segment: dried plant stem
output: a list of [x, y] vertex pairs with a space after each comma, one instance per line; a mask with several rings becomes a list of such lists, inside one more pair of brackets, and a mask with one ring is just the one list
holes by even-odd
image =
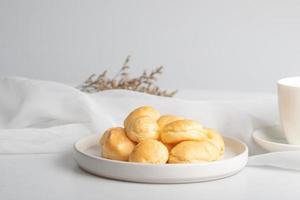
[[106, 70], [99, 75], [93, 74], [85, 81], [79, 86], [79, 90], [90, 93], [97, 92], [105, 90], [118, 89], [122, 89], [136, 91], [160, 96], [173, 97], [178, 91], [172, 91], [170, 92], [166, 90], [161, 90], [158, 86], [154, 85], [157, 80], [157, 76], [163, 74], [163, 65], [153, 70], [149, 73], [145, 70], [140, 76], [131, 78], [129, 74], [129, 70], [130, 68], [129, 64], [130, 60], [130, 56], [127, 56], [123, 65], [117, 73], [110, 79], [107, 75], [108, 72]]

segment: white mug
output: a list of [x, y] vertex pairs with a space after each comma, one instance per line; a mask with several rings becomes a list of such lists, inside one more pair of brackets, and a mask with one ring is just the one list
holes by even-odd
[[283, 129], [285, 136], [287, 140], [290, 144], [300, 144], [300, 77], [288, 77], [290, 78], [286, 78], [279, 80], [277, 85], [278, 87], [278, 98], [279, 110], [281, 125]]

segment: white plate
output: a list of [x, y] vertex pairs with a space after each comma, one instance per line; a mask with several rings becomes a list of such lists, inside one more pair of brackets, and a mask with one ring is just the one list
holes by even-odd
[[270, 152], [285, 151], [299, 151], [300, 149], [300, 145], [289, 144], [285, 138], [281, 128], [279, 127], [281, 126], [272, 126], [270, 127], [266, 127], [259, 129], [255, 130], [252, 135], [254, 139], [261, 147]]
[[110, 160], [100, 157], [100, 148], [98, 143], [100, 135], [92, 135], [81, 139], [74, 145], [74, 158], [80, 167], [84, 170], [98, 176], [128, 181], [150, 183], [176, 183], [197, 182], [214, 180], [230, 176], [237, 173], [246, 165], [248, 158], [248, 149], [245, 144], [235, 139], [224, 137], [225, 145], [225, 154], [222, 160], [209, 163], [195, 164], [150, 164], [134, 163]]

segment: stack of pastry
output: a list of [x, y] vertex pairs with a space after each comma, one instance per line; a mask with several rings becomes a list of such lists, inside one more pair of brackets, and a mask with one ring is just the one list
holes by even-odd
[[221, 135], [213, 129], [205, 128], [199, 123], [195, 121], [172, 115], [160, 115], [159, 111], [149, 106], [144, 106], [136, 109], [127, 116], [124, 122], [124, 128], [120, 127], [110, 128], [105, 132], [100, 141], [102, 157], [109, 159], [133, 162], [158, 164], [169, 163], [192, 163], [211, 162], [220, 159], [224, 153], [224, 143]]

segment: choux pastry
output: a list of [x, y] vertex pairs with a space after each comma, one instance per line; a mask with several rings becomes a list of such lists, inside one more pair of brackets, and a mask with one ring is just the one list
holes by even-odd
[[151, 118], [155, 120], [158, 120], [160, 116], [160, 115], [159, 111], [150, 106], [143, 106], [136, 109], [129, 114], [124, 121], [124, 127], [126, 128], [130, 122], [141, 116], [149, 116]]
[[225, 145], [222, 136], [215, 130], [208, 128], [204, 128], [201, 124], [196, 121], [185, 119], [185, 118], [173, 115], [160, 115], [159, 111], [149, 106], [143, 106], [136, 109], [129, 114], [124, 121], [124, 128], [118, 127], [111, 128], [106, 131], [100, 140], [101, 156], [108, 159], [133, 162], [142, 163], [160, 164], [171, 163], [201, 163], [210, 162], [221, 159], [224, 154]]
[[160, 129], [164, 129], [162, 128], [164, 127], [168, 124], [175, 121], [179, 120], [183, 120], [184, 118], [173, 115], [162, 115], [158, 120], [157, 122]]
[[129, 138], [133, 141], [138, 142], [140, 142], [147, 139], [158, 139], [159, 136], [158, 127], [157, 123], [155, 119], [148, 116], [141, 116], [139, 117], [138, 117], [133, 120], [131, 120], [125, 128], [126, 133]]
[[222, 136], [218, 132], [214, 130], [209, 128], [205, 128], [204, 131], [206, 133], [208, 140], [216, 146], [217, 146], [220, 152], [220, 155], [223, 155], [224, 153], [225, 146], [224, 143]]
[[166, 147], [160, 142], [156, 140], [149, 139], [141, 142], [137, 145], [136, 146], [132, 152], [129, 157], [129, 161], [132, 162], [146, 163], [159, 164], [163, 164], [167, 162], [168, 160], [169, 153], [167, 147]]
[[125, 132], [123, 128], [117, 127], [115, 128], [111, 128], [106, 131], [102, 137], [100, 141], [102, 157], [110, 159], [115, 160], [127, 161], [129, 156], [133, 150], [135, 146], [135, 143], [133, 142], [127, 137]]
[[177, 120], [166, 125], [162, 130], [160, 134], [160, 138], [163, 143], [177, 143], [182, 141], [191, 140], [195, 140], [200, 141], [206, 138], [206, 136], [204, 132], [203, 133], [203, 129], [202, 125], [195, 121], [191, 120]]
[[217, 160], [220, 157], [219, 150], [215, 145], [208, 141], [185, 141], [178, 144], [173, 148], [172, 149], [170, 153], [168, 162], [171, 163], [198, 163], [209, 162]]

